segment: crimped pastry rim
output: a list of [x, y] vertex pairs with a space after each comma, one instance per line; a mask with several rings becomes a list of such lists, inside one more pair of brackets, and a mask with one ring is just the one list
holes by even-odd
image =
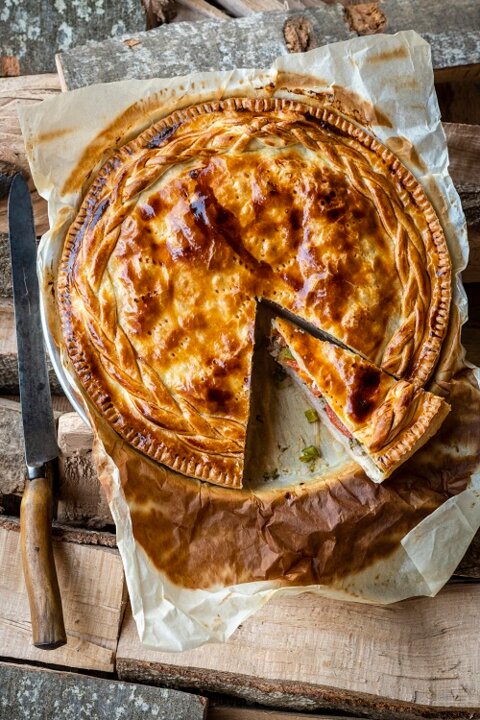
[[102, 188], [106, 177], [139, 147], [170, 128], [201, 115], [221, 110], [263, 112], [287, 109], [303, 113], [344, 133], [375, 153], [390, 170], [391, 175], [398, 179], [425, 217], [438, 258], [437, 269], [442, 271], [441, 293], [435, 309], [435, 322], [427, 342], [421, 346], [423, 359], [418, 372], [413, 381], [422, 386], [426, 383], [437, 361], [448, 324], [451, 295], [451, 263], [446, 239], [439, 219], [423, 188], [414, 176], [388, 148], [361, 128], [329, 108], [317, 107], [292, 99], [263, 97], [259, 98], [232, 98], [201, 103], [173, 112], [141, 133], [135, 138], [113, 153], [100, 169], [83, 198], [77, 216], [67, 231], [57, 277], [57, 303], [63, 336], [69, 359], [86, 393], [104, 417], [118, 434], [144, 454], [178, 472], [229, 488], [241, 488], [243, 479], [238, 472], [225, 472], [214, 456], [207, 463], [175, 452], [163, 442], [151, 439], [145, 447], [138, 447], [141, 443], [139, 432], [133, 428], [126, 432], [122, 430], [122, 420], [128, 423], [128, 417], [123, 416], [114, 406], [108, 394], [96, 385], [81, 345], [72, 333], [65, 332], [70, 323], [68, 270], [71, 256], [80, 240], [79, 233], [86, 217], [89, 203], [93, 202]]
[[423, 398], [422, 411], [411, 426], [405, 429], [386, 449], [377, 451], [370, 456], [388, 477], [396, 468], [401, 461], [402, 465], [420, 446], [419, 441], [423, 440], [422, 445], [436, 432], [451, 408], [440, 396], [431, 393]]

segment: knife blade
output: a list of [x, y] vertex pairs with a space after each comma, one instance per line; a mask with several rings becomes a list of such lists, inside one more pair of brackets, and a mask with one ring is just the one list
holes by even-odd
[[13, 290], [14, 297], [20, 396], [25, 444], [25, 452], [26, 462], [30, 478], [39, 472], [44, 464], [58, 457], [58, 451], [41, 324], [39, 290], [36, 272], [36, 240], [29, 189], [21, 175], [17, 174], [12, 182], [9, 199], [9, 221]]
[[40, 296], [36, 268], [36, 241], [30, 192], [22, 175], [16, 174], [11, 184], [8, 205], [9, 231], [17, 345], [20, 397], [25, 445], [25, 456], [28, 478], [22, 500], [20, 518], [24, 574], [29, 598], [34, 646], [52, 650], [66, 643], [60, 594], [54, 561], [51, 534], [53, 495], [53, 462], [58, 456], [58, 451], [40, 316]]

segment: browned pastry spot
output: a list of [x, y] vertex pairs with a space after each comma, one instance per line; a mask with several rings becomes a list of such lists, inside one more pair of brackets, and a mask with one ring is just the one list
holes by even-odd
[[249, 400], [256, 298], [264, 297], [315, 324], [393, 374], [424, 385], [437, 361], [449, 316], [451, 273], [448, 251], [438, 218], [419, 184], [390, 151], [365, 132], [329, 110], [287, 100], [264, 98], [219, 100], [175, 112], [115, 153], [97, 175], [67, 236], [58, 281], [58, 300], [65, 344], [75, 370], [90, 399], [119, 434], [144, 453], [182, 473], [237, 488], [241, 483]]

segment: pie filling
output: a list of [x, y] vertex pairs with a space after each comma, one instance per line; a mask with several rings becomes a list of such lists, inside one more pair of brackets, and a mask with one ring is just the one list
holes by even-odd
[[57, 285], [57, 296], [66, 350], [79, 380], [98, 411], [124, 439], [155, 460], [181, 473], [228, 487], [241, 487], [248, 425], [257, 298], [283, 309], [318, 329], [388, 373], [422, 387], [435, 366], [448, 322], [450, 297], [450, 261], [442, 229], [430, 203], [413, 177], [383, 145], [336, 113], [289, 100], [240, 98], [203, 104], [175, 112], [113, 154], [94, 179], [66, 239]]
[[309, 396], [312, 403], [321, 418], [373, 481], [381, 482], [418, 449], [437, 431], [451, 407], [441, 398], [402, 380], [397, 380], [352, 351], [311, 336], [284, 319], [277, 318], [272, 324], [272, 355]]

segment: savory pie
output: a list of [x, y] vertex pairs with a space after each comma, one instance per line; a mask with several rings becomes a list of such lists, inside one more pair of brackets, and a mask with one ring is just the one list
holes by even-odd
[[120, 435], [150, 457], [182, 473], [225, 486], [241, 487], [250, 398], [250, 384], [257, 300], [264, 299], [312, 323], [384, 370], [419, 387], [427, 381], [437, 361], [449, 318], [451, 275], [449, 255], [439, 220], [418, 182], [388, 149], [363, 130], [328, 109], [279, 98], [239, 99], [209, 102], [174, 112], [113, 154], [93, 180], [66, 238], [58, 280], [58, 302], [66, 349], [79, 380], [94, 405]]
[[405, 380], [398, 380], [355, 353], [328, 341], [313, 337], [284, 319], [275, 319], [273, 323], [273, 341], [272, 352], [277, 361], [305, 388], [318, 414], [372, 480], [380, 483], [435, 434], [450, 410], [450, 406], [440, 397], [424, 390]]

